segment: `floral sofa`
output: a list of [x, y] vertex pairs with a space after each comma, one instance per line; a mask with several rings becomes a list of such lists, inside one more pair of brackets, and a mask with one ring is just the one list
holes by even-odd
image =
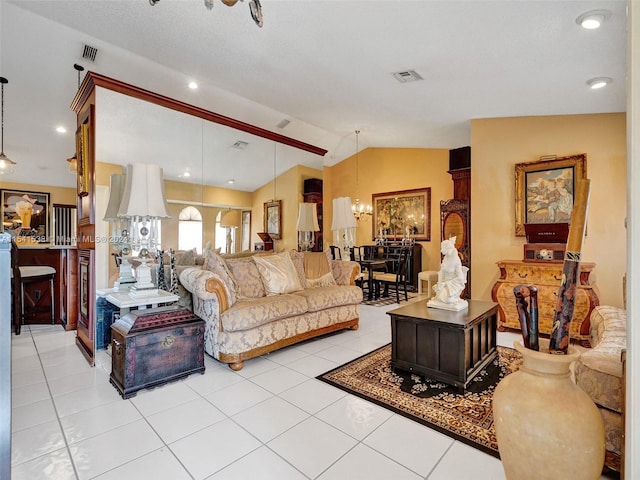
[[239, 371], [246, 360], [304, 340], [330, 332], [348, 328], [354, 330], [358, 328], [362, 290], [353, 284], [360, 273], [360, 265], [356, 262], [330, 260], [325, 253], [297, 252], [293, 251], [270, 255], [258, 254], [228, 259], [209, 251], [202, 267], [187, 267], [180, 274], [180, 284], [192, 294], [193, 312], [205, 321], [205, 352], [234, 369]]
[[592, 312], [590, 319], [591, 344], [593, 348], [585, 351], [575, 365], [575, 376], [576, 384], [582, 388], [591, 398], [598, 408], [604, 421], [606, 437], [606, 446], [605, 465], [619, 472], [620, 467], [620, 458], [624, 440], [623, 435], [624, 427], [622, 417], [624, 401], [624, 385], [623, 364], [621, 358], [622, 351], [626, 349], [626, 310], [610, 306], [596, 306]]

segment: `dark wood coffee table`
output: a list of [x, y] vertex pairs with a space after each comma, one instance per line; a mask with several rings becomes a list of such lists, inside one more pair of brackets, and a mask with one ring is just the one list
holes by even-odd
[[470, 300], [468, 309], [457, 312], [432, 308], [428, 308], [425, 301], [417, 301], [387, 312], [391, 316], [392, 339], [392, 367], [420, 374], [464, 389], [480, 371], [496, 357], [496, 334], [498, 307], [496, 303]]

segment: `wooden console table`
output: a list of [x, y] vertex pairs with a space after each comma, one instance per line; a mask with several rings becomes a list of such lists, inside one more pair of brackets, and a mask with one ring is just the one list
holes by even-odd
[[[498, 330], [513, 329], [520, 331], [520, 327], [513, 290], [516, 285], [523, 284], [532, 284], [538, 288], [539, 325], [539, 332], [547, 335], [551, 334], [555, 308], [557, 303], [557, 294], [561, 284], [563, 263], [538, 263], [509, 260], [503, 260], [496, 263], [500, 269], [500, 277], [492, 289], [492, 299], [499, 304], [499, 313]], [[594, 263], [582, 262], [580, 269], [580, 282], [574, 306], [574, 313], [570, 328], [570, 338], [579, 341], [581, 345], [590, 346], [590, 315], [594, 307], [599, 305], [598, 292], [594, 285], [590, 285], [589, 276], [595, 267]]]

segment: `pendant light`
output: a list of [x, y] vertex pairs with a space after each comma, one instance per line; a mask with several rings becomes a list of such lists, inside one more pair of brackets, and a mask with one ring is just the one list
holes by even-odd
[[4, 77], [0, 77], [1, 90], [0, 113], [0, 175], [5, 174], [9, 174], [13, 172], [13, 166], [17, 164], [14, 162], [5, 155], [3, 145], [4, 147], [4, 85], [8, 83], [8, 80]]

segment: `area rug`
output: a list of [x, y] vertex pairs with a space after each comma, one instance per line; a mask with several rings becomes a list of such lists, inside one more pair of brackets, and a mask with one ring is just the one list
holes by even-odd
[[391, 345], [389, 344], [319, 376], [318, 379], [418, 422], [487, 453], [499, 458], [498, 449], [492, 415], [492, 399], [495, 388], [499, 381], [507, 375], [518, 370], [522, 356], [514, 349], [498, 346], [498, 357], [479, 373], [463, 393], [455, 387], [408, 372], [392, 369], [390, 365], [391, 353]]
[[[391, 295], [385, 297], [381, 297], [377, 299], [367, 300], [365, 292], [365, 299], [361, 303], [364, 305], [381, 306], [385, 306], [394, 304], [401, 305], [396, 303], [396, 297], [394, 291]], [[417, 296], [417, 294], [408, 292], [407, 296], [409, 300]], [[400, 296], [401, 304], [406, 302], [404, 299], [404, 292]]]

